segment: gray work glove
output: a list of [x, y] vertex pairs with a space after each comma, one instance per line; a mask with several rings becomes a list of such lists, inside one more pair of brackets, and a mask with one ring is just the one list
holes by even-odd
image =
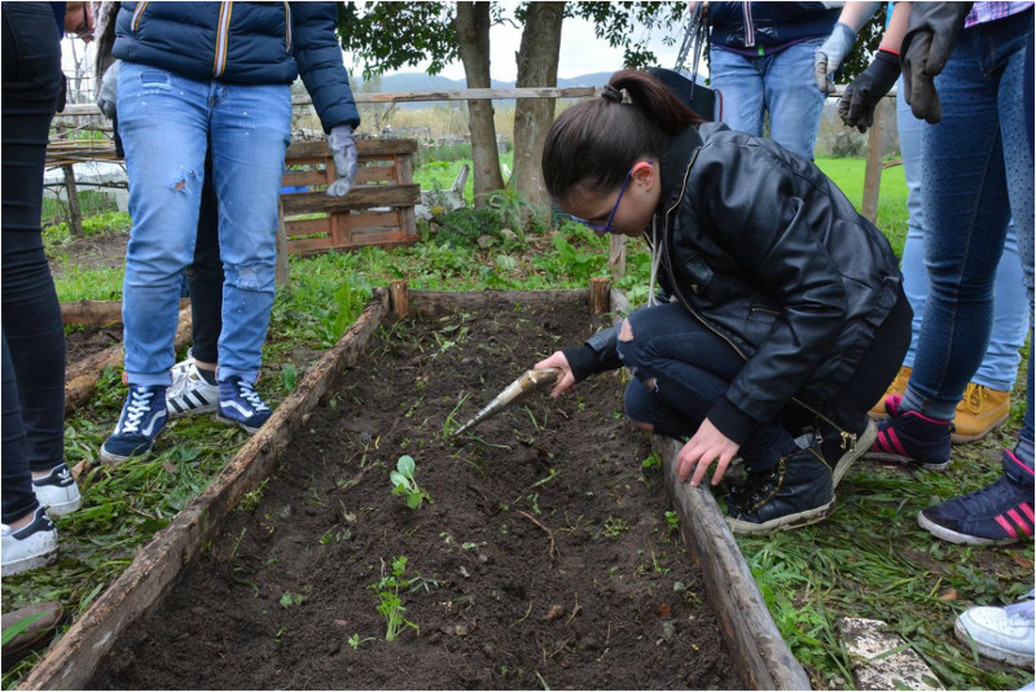
[[846, 24], [840, 22], [835, 24], [832, 33], [814, 53], [814, 74], [818, 88], [822, 93], [829, 94], [834, 92], [834, 77], [844, 59], [852, 49], [857, 37], [856, 33]]
[[333, 158], [337, 178], [327, 189], [327, 197], [341, 197], [346, 195], [351, 188], [356, 174], [358, 161], [356, 144], [353, 134], [352, 126], [345, 124], [333, 127], [328, 137], [328, 145]]
[[901, 46], [901, 61], [905, 100], [909, 104], [915, 117], [924, 119], [931, 124], [941, 121], [941, 105], [934, 83], [934, 78], [942, 71], [954, 48], [965, 18], [974, 3], [968, 2], [934, 2], [930, 3], [913, 3], [908, 22], [908, 29]]
[[115, 60], [104, 73], [96, 102], [103, 115], [110, 119], [114, 119], [116, 112], [118, 76], [121, 65], [121, 60]]

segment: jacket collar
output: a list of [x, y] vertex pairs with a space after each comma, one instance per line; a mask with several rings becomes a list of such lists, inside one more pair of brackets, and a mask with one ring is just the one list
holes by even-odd
[[661, 157], [660, 169], [662, 188], [662, 194], [660, 198], [660, 210], [669, 207], [682, 192], [687, 167], [695, 152], [703, 144], [703, 140], [698, 130], [698, 126], [689, 126], [683, 131], [669, 140]]

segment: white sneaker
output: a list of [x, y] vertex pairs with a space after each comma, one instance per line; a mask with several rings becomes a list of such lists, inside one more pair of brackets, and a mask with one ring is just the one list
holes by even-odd
[[1034, 622], [1036, 618], [1036, 603], [1031, 592], [1026, 599], [1005, 607], [974, 606], [966, 610], [957, 617], [955, 624], [955, 633], [964, 643], [973, 645], [978, 654], [994, 660], [1002, 661], [1015, 666], [1034, 669]]
[[54, 516], [63, 516], [75, 511], [81, 506], [82, 498], [78, 487], [67, 464], [62, 463], [52, 469], [47, 476], [40, 478], [33, 478], [33, 489], [40, 504]]
[[26, 526], [16, 530], [5, 524], [0, 524], [0, 550], [0, 562], [2, 566], [0, 573], [4, 577], [15, 575], [28, 570], [48, 565], [56, 560], [58, 547], [56, 528], [41, 505], [36, 511], [33, 521]]
[[192, 413], [199, 413], [213, 411], [217, 409], [219, 397], [219, 387], [215, 384], [210, 384], [203, 378], [192, 358], [176, 364], [172, 369], [173, 381], [166, 393], [167, 411], [170, 417], [180, 416]]

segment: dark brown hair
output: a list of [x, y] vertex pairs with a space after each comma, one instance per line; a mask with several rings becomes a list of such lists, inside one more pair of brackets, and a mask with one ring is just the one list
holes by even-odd
[[[555, 121], [546, 138], [541, 163], [545, 184], [550, 195], [556, 200], [563, 200], [577, 184], [592, 191], [607, 192], [620, 186], [630, 168], [640, 157], [658, 157], [668, 139], [692, 125], [697, 125], [705, 121], [684, 104], [661, 82], [647, 73], [634, 70], [623, 70], [613, 74], [601, 97], [579, 103], [565, 111]], [[629, 103], [620, 102], [621, 91], [626, 91]]]

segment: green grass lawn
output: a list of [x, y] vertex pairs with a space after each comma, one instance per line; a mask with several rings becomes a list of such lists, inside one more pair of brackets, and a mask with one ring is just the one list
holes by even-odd
[[[1018, 388], [1010, 424], [980, 443], [955, 447], [949, 473], [910, 472], [859, 462], [839, 488], [836, 514], [823, 524], [763, 538], [743, 538], [738, 541], [783, 636], [818, 688], [851, 688], [850, 660], [837, 634], [837, 618], [847, 615], [881, 618], [932, 666], [944, 687], [1015, 689], [1032, 679], [1032, 673], [979, 660], [954, 639], [953, 616], [967, 605], [1004, 603], [1029, 591], [1033, 577], [1033, 547], [979, 548], [943, 544], [916, 526], [915, 513], [926, 506], [985, 484], [999, 476], [999, 451], [1013, 440], [1020, 422], [1022, 390]], [[479, 216], [461, 214], [450, 231], [455, 243], [429, 236], [410, 248], [364, 250], [291, 259], [291, 286], [278, 289], [259, 388], [273, 406], [282, 401], [315, 358], [338, 339], [368, 299], [372, 288], [405, 277], [413, 289], [553, 288], [586, 286], [590, 277], [607, 275], [608, 242], [571, 224], [558, 233], [482, 234]], [[5, 610], [44, 600], [61, 600], [78, 616], [129, 563], [138, 548], [167, 524], [210, 480], [247, 439], [246, 433], [203, 417], [178, 419], [163, 434], [153, 456], [146, 462], [90, 468], [79, 478], [86, 502], [79, 512], [58, 521], [62, 559], [53, 567], [2, 580]], [[107, 372], [94, 399], [66, 421], [66, 455], [70, 464], [95, 460], [98, 448], [114, 425], [125, 390], [116, 371]], [[883, 171], [877, 224], [899, 251], [906, 228], [905, 187], [901, 165]], [[62, 300], [119, 298], [123, 272], [74, 270], [70, 265], [56, 284]], [[818, 162], [858, 207], [862, 197], [863, 159], [826, 159]], [[641, 243], [628, 244], [627, 275], [619, 283], [635, 305], [645, 301], [649, 259]], [[450, 187], [462, 160], [417, 171], [421, 185]], [[31, 658], [3, 677], [4, 688], [14, 686], [34, 662]], [[63, 245], [57, 241], [50, 250], [60, 256]]]

